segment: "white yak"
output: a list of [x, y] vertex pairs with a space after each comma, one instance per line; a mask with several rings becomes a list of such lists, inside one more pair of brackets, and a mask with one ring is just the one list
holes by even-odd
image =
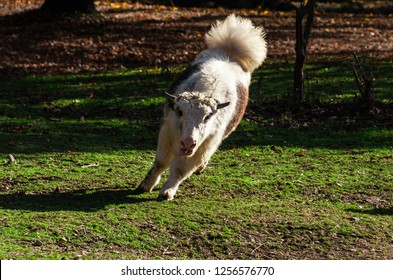
[[205, 39], [208, 49], [202, 51], [173, 84], [166, 94], [167, 100], [165, 105], [163, 122], [160, 130], [155, 160], [152, 167], [142, 182], [135, 191], [136, 193], [149, 192], [158, 184], [162, 173], [169, 168], [169, 174], [159, 193], [158, 200], [173, 200], [180, 184], [194, 172], [199, 173], [204, 169], [211, 157], [225, 138], [233, 132], [243, 117], [248, 101], [248, 91], [252, 72], [263, 63], [266, 57], [267, 49], [263, 28], [254, 26], [250, 20], [233, 15], [229, 15], [224, 21], [218, 21], [205, 35]]

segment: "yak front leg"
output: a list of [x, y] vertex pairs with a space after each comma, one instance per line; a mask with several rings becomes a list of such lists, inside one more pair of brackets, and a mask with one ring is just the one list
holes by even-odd
[[161, 175], [168, 167], [167, 165], [163, 164], [156, 160], [155, 161], [152, 167], [149, 171], [144, 179], [140, 184], [135, 191], [136, 195], [137, 194], [145, 192], [151, 192], [154, 187], [155, 186], [159, 183], [161, 176]]
[[162, 187], [160, 191], [160, 193], [158, 197], [158, 201], [169, 200], [173, 200], [174, 197], [178, 189], [180, 184], [190, 175], [192, 174], [192, 171], [188, 171], [183, 168], [177, 168], [175, 169], [170, 171], [170, 174], [167, 180]]
[[210, 139], [209, 143], [204, 144], [209, 144], [208, 149], [200, 147], [196, 153], [193, 156], [189, 157], [182, 156], [175, 159], [172, 164], [170, 168], [170, 173], [167, 180], [164, 184], [160, 191], [158, 198], [159, 201], [166, 200], [172, 200], [174, 197], [181, 183], [196, 171], [201, 172], [205, 168], [209, 161], [211, 157], [219, 146], [220, 141], [218, 141], [217, 138], [218, 137]]
[[162, 173], [168, 169], [172, 161], [173, 161], [174, 155], [171, 148], [170, 139], [167, 134], [168, 134], [168, 129], [164, 125], [160, 131], [158, 143], [155, 160], [152, 167], [142, 182], [135, 191], [136, 194], [146, 192], [151, 192], [155, 186], [159, 183]]
[[194, 157], [190, 158], [181, 157], [176, 160], [172, 165], [170, 169], [170, 173], [167, 180], [162, 187], [159, 194], [158, 199], [159, 201], [166, 200], [173, 200], [174, 197], [181, 183], [191, 175], [196, 169], [199, 166], [203, 163], [200, 156], [194, 154]]

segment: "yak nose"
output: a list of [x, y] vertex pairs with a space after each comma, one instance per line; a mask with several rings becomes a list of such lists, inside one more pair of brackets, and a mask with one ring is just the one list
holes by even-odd
[[190, 156], [194, 153], [194, 149], [196, 146], [196, 140], [190, 137], [184, 138], [186, 139], [181, 140], [180, 144], [181, 148], [180, 151], [181, 155]]
[[195, 148], [196, 144], [196, 140], [190, 137], [186, 138], [182, 140], [181, 141], [181, 147], [182, 149], [191, 150], [194, 148]]

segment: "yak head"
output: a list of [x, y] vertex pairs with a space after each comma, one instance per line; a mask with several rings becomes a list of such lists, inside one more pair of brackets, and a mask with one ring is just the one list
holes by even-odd
[[179, 145], [180, 155], [185, 156], [192, 156], [201, 144], [211, 135], [215, 133], [216, 129], [220, 122], [217, 118], [217, 113], [219, 110], [228, 106], [230, 102], [221, 103], [215, 99], [197, 92], [184, 92], [176, 96], [166, 93], [166, 96], [176, 116], [176, 125], [179, 129], [180, 139]]

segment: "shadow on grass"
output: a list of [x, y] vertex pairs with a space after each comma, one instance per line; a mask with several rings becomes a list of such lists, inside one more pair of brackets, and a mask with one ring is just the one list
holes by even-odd
[[4, 209], [19, 210], [27, 210], [39, 212], [62, 211], [73, 211], [92, 212], [101, 210], [110, 205], [114, 204], [118, 205], [123, 204], [134, 204], [143, 203], [149, 201], [156, 201], [152, 198], [145, 198], [134, 194], [132, 190], [100, 190], [96, 191], [86, 190], [79, 190], [61, 193], [41, 194], [22, 194], [18, 193], [8, 194], [0, 194], [0, 208]]
[[360, 214], [375, 215], [388, 215], [393, 216], [393, 207], [389, 207], [391, 208], [378, 208], [363, 210], [365, 209], [349, 209], [346, 211]]
[[[120, 150], [153, 150], [156, 146], [156, 139], [159, 126], [152, 128], [147, 125], [135, 125], [113, 126], [105, 124], [95, 123], [86, 124], [78, 123], [70, 123], [66, 124], [58, 123], [56, 124], [51, 124], [49, 129], [41, 132], [30, 131], [19, 133], [0, 133], [0, 153], [9, 154], [31, 154], [57, 152], [98, 152], [103, 153]], [[23, 126], [15, 125], [16, 128], [24, 129]]]
[[[41, 133], [0, 133], [0, 153], [7, 154], [35, 154], [57, 152], [61, 153], [76, 152], [92, 152], [105, 153], [117, 151], [135, 150], [142, 151], [155, 149], [159, 130], [159, 121], [154, 124], [150, 124], [111, 126], [96, 124], [54, 124], [52, 128], [53, 132]], [[244, 122], [235, 132], [223, 142], [221, 149], [231, 149], [235, 147], [270, 146], [270, 145], [290, 147], [339, 149], [351, 149], [355, 148], [366, 149], [392, 147], [393, 139], [393, 130], [387, 128], [363, 128], [352, 131], [336, 127], [330, 124], [322, 124], [307, 128], [264, 127]]]
[[[107, 72], [96, 75], [72, 75], [52, 77], [27, 77], [21, 80], [0, 80], [0, 153], [9, 154], [33, 154], [51, 152], [104, 152], [128, 150], [154, 150], [162, 117], [163, 91], [169, 87], [171, 81], [165, 71], [141, 69], [134, 69], [129, 71]], [[289, 119], [285, 114], [280, 116], [279, 110], [273, 102], [270, 109], [265, 108], [270, 104], [263, 97], [269, 100], [280, 98], [279, 93], [286, 92], [282, 87], [282, 69], [286, 70], [286, 64], [263, 69], [263, 87], [266, 87], [265, 93], [258, 93], [254, 82], [251, 94], [252, 103], [245, 117], [252, 121], [245, 122], [224, 142], [223, 149], [230, 149], [234, 147], [275, 145], [341, 149], [352, 148], [369, 148], [390, 147], [393, 142], [393, 135], [385, 124], [391, 123], [391, 110], [386, 114], [384, 124], [376, 126], [378, 116], [372, 117], [365, 122], [362, 118], [357, 117], [361, 125], [353, 124], [354, 119], [345, 115], [337, 116], [337, 112], [325, 113], [324, 119], [314, 122], [313, 118], [319, 118], [312, 109], [304, 119]], [[267, 113], [272, 111], [274, 115], [270, 120]], [[314, 75], [327, 76], [325, 72]]]
[[29, 77], [22, 80], [0, 81], [0, 153], [25, 153], [30, 154], [46, 152], [83, 151], [105, 152], [109, 150], [130, 149], [142, 150], [155, 148], [157, 134], [162, 116], [162, 105], [165, 100], [161, 97], [164, 88], [168, 88], [169, 84], [166, 74], [158, 72], [151, 73], [137, 70], [118, 73], [107, 73], [103, 75], [85, 76], [87, 75], [39, 78]]

